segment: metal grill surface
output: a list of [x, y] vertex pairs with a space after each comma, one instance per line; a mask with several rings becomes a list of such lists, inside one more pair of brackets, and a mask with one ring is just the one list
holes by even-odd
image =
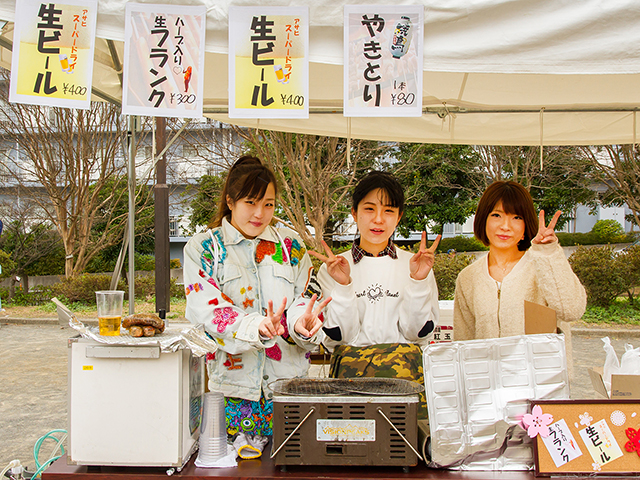
[[402, 379], [361, 377], [348, 379], [319, 379], [301, 378], [277, 380], [269, 385], [275, 394], [301, 396], [344, 395], [357, 394], [361, 395], [386, 396], [401, 396], [419, 393], [424, 389], [418, 383]]

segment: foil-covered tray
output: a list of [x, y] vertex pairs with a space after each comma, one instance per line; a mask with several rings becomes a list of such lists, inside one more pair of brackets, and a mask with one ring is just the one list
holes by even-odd
[[426, 347], [423, 354], [424, 374], [430, 429], [431, 467], [467, 470], [530, 470], [533, 465], [532, 442], [521, 425], [521, 419], [529, 410], [529, 399], [568, 399], [570, 395], [564, 335], [552, 334], [539, 334], [435, 344]]
[[362, 377], [343, 379], [319, 378], [321, 379], [305, 378], [281, 379], [269, 384], [269, 388], [275, 393], [282, 395], [304, 396], [359, 395], [382, 396], [405, 396], [420, 393], [424, 388], [415, 382], [403, 379]]
[[63, 304], [55, 298], [51, 300], [56, 304], [59, 318], [61, 323], [67, 322], [70, 327], [77, 331], [85, 338], [91, 339], [99, 343], [113, 345], [134, 346], [151, 345], [160, 347], [160, 351], [164, 353], [171, 353], [183, 349], [190, 349], [194, 356], [200, 357], [218, 350], [217, 343], [207, 336], [204, 330], [204, 326], [199, 324], [169, 324], [163, 332], [152, 337], [132, 337], [125, 329], [121, 329], [121, 336], [104, 336], [99, 334], [97, 327], [86, 325], [76, 318], [74, 314]]

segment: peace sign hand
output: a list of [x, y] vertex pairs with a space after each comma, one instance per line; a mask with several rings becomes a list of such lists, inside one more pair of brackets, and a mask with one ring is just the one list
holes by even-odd
[[312, 250], [308, 251], [309, 254], [322, 261], [327, 267], [327, 271], [332, 278], [339, 284], [346, 285], [350, 283], [350, 267], [346, 258], [339, 255], [336, 257], [323, 239], [321, 242], [327, 256], [322, 255]]
[[259, 326], [259, 332], [261, 336], [271, 339], [275, 336], [281, 335], [285, 332], [285, 328], [281, 323], [281, 317], [286, 307], [287, 301], [286, 296], [283, 300], [281, 305], [277, 312], [273, 313], [273, 304], [272, 299], [268, 301], [267, 313], [264, 319]]
[[539, 227], [537, 235], [530, 241], [534, 244], [548, 244], [553, 243], [558, 241], [554, 229], [557, 222], [562, 212], [558, 210], [550, 222], [548, 226], [545, 226], [545, 217], [544, 210], [541, 210], [539, 214]]
[[317, 294], [313, 294], [311, 301], [307, 305], [305, 312], [299, 318], [296, 322], [294, 328], [297, 333], [307, 338], [312, 338], [322, 325], [322, 321], [320, 320], [319, 315], [324, 308], [332, 299], [330, 297], [320, 303], [318, 307], [312, 311], [312, 310], [317, 298]]
[[423, 231], [420, 246], [418, 251], [410, 260], [409, 267], [410, 265], [410, 276], [415, 280], [423, 280], [427, 277], [433, 266], [435, 261], [435, 252], [442, 235], [438, 235], [432, 244], [430, 248], [426, 249], [427, 239], [426, 231]]

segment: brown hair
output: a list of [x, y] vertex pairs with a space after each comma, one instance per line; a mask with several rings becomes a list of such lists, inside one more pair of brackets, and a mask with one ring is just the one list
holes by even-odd
[[233, 204], [243, 198], [248, 197], [253, 199], [260, 200], [264, 197], [268, 185], [272, 183], [275, 189], [276, 197], [278, 192], [277, 185], [274, 173], [260, 161], [257, 157], [251, 156], [241, 156], [234, 164], [229, 171], [222, 191], [219, 199], [217, 212], [209, 224], [209, 228], [214, 228], [222, 225], [222, 219], [230, 215], [231, 211], [228, 205], [227, 198], [228, 196]]
[[518, 250], [525, 251], [531, 246], [531, 241], [536, 235], [538, 231], [538, 218], [535, 212], [532, 198], [528, 191], [520, 184], [512, 181], [496, 181], [489, 186], [483, 194], [477, 207], [474, 222], [474, 234], [476, 238], [482, 242], [485, 246], [489, 246], [490, 242], [486, 234], [486, 222], [488, 217], [497, 203], [502, 202], [502, 206], [505, 213], [521, 216], [525, 223], [525, 230], [524, 237], [518, 244]]

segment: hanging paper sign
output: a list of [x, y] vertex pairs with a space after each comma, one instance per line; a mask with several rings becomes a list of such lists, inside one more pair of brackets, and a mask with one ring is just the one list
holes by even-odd
[[97, 6], [97, 0], [65, 0], [59, 3], [48, 3], [30, 0], [21, 0], [16, 3], [9, 102], [83, 109], [90, 108]]
[[125, 13], [125, 41], [123, 107], [123, 114], [189, 118], [201, 118], [203, 113], [203, 85], [206, 14], [206, 6], [159, 5], [127, 3]]
[[359, 6], [344, 6], [345, 21], [344, 41], [344, 116], [365, 116], [413, 117], [422, 115], [423, 33], [423, 6]]
[[308, 7], [269, 7], [254, 6], [250, 7], [229, 7], [229, 118], [309, 118], [308, 100], [309, 96], [308, 63]]

